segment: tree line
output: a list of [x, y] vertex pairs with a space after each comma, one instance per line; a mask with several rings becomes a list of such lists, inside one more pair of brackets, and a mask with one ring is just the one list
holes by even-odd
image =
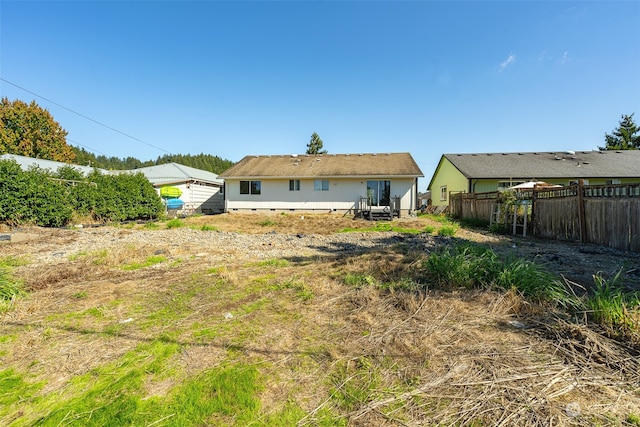
[[79, 165], [95, 167], [108, 170], [133, 170], [145, 167], [158, 165], [175, 162], [187, 166], [219, 174], [233, 165], [233, 161], [223, 159], [218, 156], [201, 153], [196, 155], [184, 154], [168, 154], [160, 156], [153, 160], [142, 161], [133, 157], [120, 158], [116, 157], [109, 157], [102, 155], [96, 155], [87, 151], [83, 148], [72, 146], [71, 147], [75, 155], [74, 163]]

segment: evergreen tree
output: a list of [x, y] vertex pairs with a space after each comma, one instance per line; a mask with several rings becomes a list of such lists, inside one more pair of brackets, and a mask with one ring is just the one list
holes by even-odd
[[633, 113], [630, 115], [622, 115], [619, 127], [613, 130], [612, 134], [605, 133], [605, 139], [606, 145], [603, 147], [599, 147], [599, 150], [627, 150], [640, 149], [640, 130], [633, 120]]
[[78, 160], [77, 164], [111, 170], [132, 170], [150, 166], [159, 165], [173, 162], [218, 174], [223, 172], [234, 164], [234, 162], [212, 155], [202, 153], [197, 155], [166, 155], [160, 156], [153, 160], [142, 161], [133, 157], [127, 157], [122, 159], [115, 157], [107, 157], [103, 155], [97, 156], [81, 148], [72, 146]]
[[307, 149], [306, 154], [326, 154], [328, 150], [323, 150], [323, 142], [320, 138], [316, 132], [314, 132], [311, 136], [310, 141], [307, 145]]

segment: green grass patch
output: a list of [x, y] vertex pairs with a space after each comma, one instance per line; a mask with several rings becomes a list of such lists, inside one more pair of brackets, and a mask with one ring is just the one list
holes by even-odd
[[451, 237], [455, 235], [458, 229], [458, 227], [454, 225], [444, 225], [437, 230], [437, 235], [442, 236], [446, 236]]
[[218, 275], [227, 272], [228, 270], [226, 266], [216, 266], [214, 267], [208, 268], [206, 271], [207, 274], [214, 274]]
[[30, 264], [27, 259], [22, 257], [8, 256], [0, 257], [0, 269], [5, 268], [9, 269], [12, 268], [22, 266]]
[[269, 219], [267, 219], [262, 221], [258, 224], [261, 226], [267, 227], [268, 226], [274, 226], [278, 224], [274, 221]]
[[167, 221], [165, 225], [167, 229], [178, 228], [182, 227], [186, 224], [181, 219], [175, 218], [168, 221]]
[[178, 345], [157, 341], [141, 345], [127, 353], [115, 362], [92, 370], [86, 374], [74, 378], [64, 393], [47, 396], [47, 401], [33, 409], [41, 414], [41, 418], [37, 421], [37, 425], [48, 426], [68, 425], [77, 426], [91, 425], [110, 426], [133, 425], [146, 425], [148, 421], [160, 418], [161, 409], [153, 406], [158, 403], [153, 399], [147, 400], [145, 383], [166, 377], [174, 372], [169, 367], [169, 362], [179, 349]]
[[349, 273], [343, 277], [343, 281], [345, 285], [356, 288], [361, 288], [371, 286], [378, 286], [378, 281], [374, 276], [358, 273]]
[[210, 225], [205, 224], [198, 228], [202, 231], [219, 231], [217, 227]]
[[619, 331], [632, 330], [636, 330], [640, 329], [640, 293], [636, 292], [627, 292], [618, 284], [621, 278], [622, 270], [620, 270], [614, 277], [609, 280], [605, 279], [600, 273], [594, 275], [594, 287], [592, 295], [588, 295], [585, 304], [592, 318], [595, 322]]
[[26, 295], [26, 291], [24, 290], [22, 282], [14, 278], [11, 274], [9, 268], [3, 267], [0, 270], [0, 313], [6, 312], [15, 300], [20, 297]]
[[232, 365], [214, 369], [204, 372], [180, 386], [167, 400], [166, 404], [157, 409], [156, 419], [166, 418], [166, 425], [171, 426], [224, 425], [239, 426], [245, 425], [259, 418], [260, 403], [258, 395], [262, 388], [258, 380], [258, 371], [254, 366]]
[[156, 230], [160, 228], [159, 224], [155, 222], [146, 222], [143, 227], [146, 229], [152, 230]]
[[314, 296], [313, 290], [311, 289], [302, 281], [293, 278], [276, 285], [276, 289], [290, 289], [295, 291], [297, 297], [304, 301], [311, 300]]
[[166, 324], [168, 322], [174, 322], [183, 318], [190, 312], [191, 308], [190, 304], [193, 299], [202, 292], [203, 287], [193, 284], [193, 286], [184, 286], [180, 284], [172, 284], [168, 287], [169, 293], [165, 295], [161, 294], [157, 296], [158, 300], [149, 303], [157, 307], [155, 311], [149, 309], [149, 304], [146, 306], [144, 316], [137, 324], [143, 329], [147, 329]]
[[425, 226], [425, 229], [424, 227], [423, 231], [428, 234], [432, 234], [436, 231], [436, 227], [432, 225], [427, 225], [429, 226]]
[[422, 213], [418, 213], [418, 216], [422, 218], [426, 218], [431, 220], [435, 222], [444, 223], [448, 223], [452, 222], [450, 217], [444, 214], [436, 214]]
[[0, 417], [12, 413], [8, 411], [14, 405], [25, 400], [29, 402], [35, 399], [37, 392], [44, 386], [43, 382], [30, 383], [26, 381], [23, 376], [11, 369], [0, 370]]
[[640, 427], [640, 416], [632, 413], [628, 415], [626, 421], [631, 425]]
[[166, 256], [159, 255], [155, 255], [147, 258], [144, 262], [140, 263], [132, 263], [123, 265], [120, 269], [130, 271], [148, 267], [161, 263], [167, 260]]
[[352, 411], [358, 408], [363, 407], [369, 402], [376, 400], [377, 390], [379, 390], [382, 383], [379, 371], [375, 368], [379, 365], [373, 362], [366, 357], [362, 356], [354, 360], [338, 363], [330, 380], [332, 382], [331, 397], [334, 404], [347, 411]]
[[362, 228], [344, 228], [339, 231], [343, 233], [354, 232], [394, 232], [408, 234], [419, 234], [425, 232], [422, 230], [407, 228], [399, 227], [390, 222], [384, 221], [379, 221], [381, 222], [376, 222], [374, 226]]

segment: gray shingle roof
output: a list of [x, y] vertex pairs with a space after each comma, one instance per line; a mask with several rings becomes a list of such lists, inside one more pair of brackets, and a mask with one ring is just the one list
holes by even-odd
[[217, 178], [219, 176], [211, 172], [194, 168], [176, 163], [168, 163], [164, 164], [140, 168], [130, 171], [135, 173], [139, 172], [143, 173], [148, 180], [153, 184], [184, 182], [188, 180], [192, 180], [223, 185], [223, 181]]
[[105, 175], [111, 173], [110, 171], [102, 169], [60, 162], [17, 155], [11, 154], [0, 154], [0, 159], [5, 160], [14, 160], [23, 170], [27, 170], [32, 167], [37, 167], [48, 170], [52, 172], [57, 172], [62, 167], [70, 167], [80, 172], [86, 176], [93, 172], [95, 168]]
[[367, 154], [281, 155], [264, 156], [247, 156], [218, 176], [222, 178], [292, 178], [339, 177], [420, 177], [424, 176], [411, 155], [407, 153], [371, 153]]
[[477, 179], [525, 178], [640, 178], [640, 150], [626, 150], [622, 151], [601, 151], [502, 153], [450, 154], [443, 154], [465, 177]]
[[[94, 168], [105, 174], [136, 173], [143, 173], [148, 180], [153, 184], [164, 184], [184, 182], [194, 180], [209, 183], [223, 185], [223, 180], [218, 179], [218, 175], [210, 172], [175, 163], [165, 164], [124, 171], [120, 170], [114, 171]], [[35, 166], [55, 172], [61, 167], [68, 166], [80, 171], [86, 176], [95, 169], [91, 167], [64, 163], [55, 161], [39, 159], [10, 154], [2, 154], [0, 159], [14, 159], [22, 169], [26, 170], [30, 167]]]

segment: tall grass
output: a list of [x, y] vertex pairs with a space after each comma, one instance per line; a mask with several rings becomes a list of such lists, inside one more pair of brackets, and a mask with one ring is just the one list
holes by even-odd
[[556, 305], [569, 308], [578, 306], [579, 302], [566, 286], [542, 267], [532, 262], [520, 259], [512, 259], [502, 260], [489, 248], [478, 245], [460, 245], [430, 255], [423, 265], [424, 273], [440, 286], [491, 289], [502, 290], [515, 290], [526, 298], [538, 302], [550, 302]]
[[26, 294], [20, 281], [13, 278], [10, 270], [11, 262], [8, 261], [4, 262], [0, 262], [0, 313], [5, 313], [17, 298]]
[[594, 285], [593, 294], [588, 296], [585, 303], [586, 307], [589, 311], [590, 316], [595, 322], [607, 327], [620, 331], [640, 330], [640, 293], [636, 292], [627, 292], [618, 284], [621, 278], [622, 270], [620, 270], [614, 277], [609, 280], [605, 279], [600, 272], [594, 275]]

